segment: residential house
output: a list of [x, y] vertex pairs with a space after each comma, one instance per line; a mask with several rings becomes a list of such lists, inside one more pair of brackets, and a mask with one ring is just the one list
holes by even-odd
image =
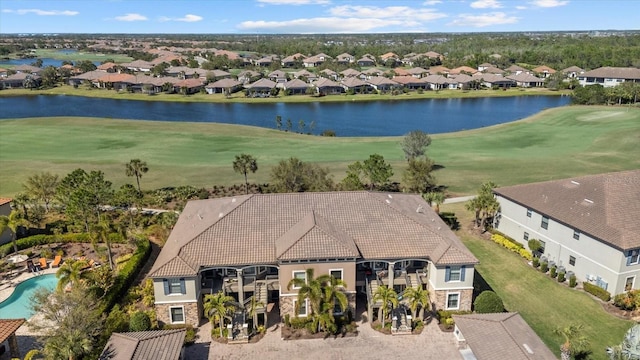
[[267, 76], [268, 79], [276, 83], [277, 84], [284, 83], [289, 80], [287, 79], [289, 78], [287, 73], [281, 70], [277, 70], [270, 72]]
[[343, 65], [347, 65], [352, 63], [355, 62], [355, 57], [352, 55], [347, 53], [343, 53], [339, 55], [335, 58], [336, 63]]
[[283, 88], [289, 96], [290, 95], [302, 95], [307, 94], [308, 89], [310, 88], [310, 84], [306, 83], [306, 82], [299, 79], [292, 79], [283, 84]]
[[455, 323], [454, 335], [464, 359], [485, 360], [556, 360], [557, 358], [518, 313], [506, 313], [471, 314], [465, 315], [453, 315]]
[[482, 72], [486, 70], [487, 68], [496, 67], [494, 64], [488, 63], [483, 63], [479, 65], [478, 64], [477, 71]]
[[340, 72], [340, 76], [341, 74], [343, 78], [356, 77], [361, 78], [365, 78], [366, 76], [361, 72], [357, 70], [349, 68], [350, 69], [346, 69]]
[[142, 60], [136, 60], [131, 62], [122, 64], [120, 65], [127, 69], [136, 72], [150, 72], [151, 70], [155, 65], [150, 62], [149, 62]]
[[293, 77], [297, 79], [301, 79], [305, 80], [310, 83], [318, 79], [317, 75], [305, 69], [301, 70], [293, 73]]
[[358, 59], [356, 63], [361, 67], [368, 67], [375, 66], [376, 62], [374, 57], [369, 55], [369, 56], [366, 55], [359, 59]]
[[369, 68], [371, 69], [364, 70], [362, 73], [363, 76], [364, 74], [364, 79], [362, 80], [378, 76], [380, 76], [384, 75], [384, 70], [383, 70], [376, 68]]
[[348, 77], [344, 79], [339, 83], [342, 85], [346, 92], [352, 91], [355, 94], [371, 93], [375, 89], [371, 85], [360, 79], [355, 77]]
[[613, 295], [640, 288], [640, 256], [640, 206], [640, 169], [579, 177], [499, 188], [493, 190], [501, 208], [494, 225], [496, 229], [526, 246], [529, 239], [539, 239], [543, 246], [541, 252], [547, 260], [575, 274], [578, 280], [590, 282], [608, 291]]
[[420, 78], [429, 74], [428, 70], [425, 69], [420, 67], [415, 67], [413, 68], [408, 69], [405, 71], [409, 74], [408, 75], [418, 78]]
[[521, 73], [517, 75], [509, 75], [505, 78], [515, 81], [517, 86], [525, 88], [536, 87], [544, 87], [545, 80], [527, 73]]
[[453, 75], [464, 74], [472, 75], [478, 72], [479, 71], [475, 69], [467, 66], [461, 66], [450, 70], [449, 73], [449, 74]]
[[567, 68], [560, 71], [565, 75], [565, 78], [574, 79], [574, 78], [578, 78], [578, 76], [585, 73], [585, 70], [577, 66], [571, 66]]
[[526, 73], [530, 75], [531, 71], [517, 65], [514, 64], [505, 69], [507, 73], [509, 73], [513, 75], [518, 75], [522, 73]]
[[5, 89], [24, 88], [27, 80], [29, 79], [33, 81], [33, 87], [39, 87], [41, 82], [41, 76], [37, 75], [26, 72], [20, 72], [0, 78], [0, 88]]
[[107, 62], [97, 66], [96, 70], [104, 72], [113, 73], [117, 72], [118, 65], [112, 62]]
[[[0, 216], [8, 216], [12, 210], [11, 206], [12, 198], [0, 198]], [[12, 240], [13, 232], [7, 227], [0, 235], [0, 245], [10, 242]]]
[[584, 86], [588, 85], [599, 84], [605, 87], [612, 87], [627, 81], [634, 82], [640, 82], [640, 69], [628, 67], [629, 68], [617, 67], [601, 67], [578, 75], [578, 78], [580, 85]]
[[[306, 279], [306, 269], [313, 269], [316, 275], [329, 274], [345, 282], [344, 290], [351, 310], [356, 308], [356, 293], [363, 293], [370, 315], [382, 305], [373, 301], [374, 290], [381, 285], [392, 286], [400, 295], [407, 287], [422, 287], [428, 290], [435, 309], [470, 310], [473, 290], [474, 267], [478, 262], [449, 228], [420, 196], [412, 194], [365, 192], [330, 192], [320, 193], [257, 194], [223, 198], [189, 201], [183, 211], [149, 273], [149, 277], [153, 280], [157, 318], [160, 323], [198, 325], [203, 317], [203, 295], [221, 291], [237, 300], [238, 304], [246, 304], [254, 297], [265, 305], [259, 310], [263, 313], [270, 308], [278, 308], [281, 316], [294, 315], [298, 298], [297, 289], [288, 287], [292, 278]], [[308, 304], [300, 304], [299, 317], [309, 313]]]
[[0, 68], [0, 77], [4, 77], [8, 76], [8, 74], [9, 70], [4, 68]]
[[194, 94], [199, 92], [204, 89], [205, 85], [203, 81], [198, 78], [191, 78], [187, 79], [181, 80], [174, 84], [174, 91], [187, 95], [190, 94]]
[[394, 76], [410, 76], [413, 74], [409, 73], [406, 69], [399, 67], [397, 67], [393, 69], [392, 72]]
[[499, 75], [503, 75], [507, 72], [503, 70], [496, 67], [488, 67], [483, 70], [483, 73]]
[[424, 52], [424, 56], [428, 57], [426, 58], [442, 60], [444, 59], [444, 56], [441, 54], [433, 51], [429, 51], [425, 53]]
[[208, 94], [222, 93], [231, 94], [236, 92], [242, 90], [243, 87], [241, 82], [234, 79], [225, 78], [216, 81], [205, 86], [205, 88]]
[[547, 78], [553, 74], [557, 71], [545, 65], [543, 65], [532, 69], [533, 73], [534, 73], [541, 77], [546, 78]]
[[281, 66], [284, 67], [295, 67], [298, 62], [301, 62], [307, 57], [302, 54], [298, 53], [288, 56], [281, 60]]
[[96, 79], [97, 87], [102, 88], [117, 90], [117, 91], [130, 90], [131, 85], [137, 84], [137, 79], [135, 75], [128, 74], [122, 73], [104, 73], [100, 78]]
[[365, 82], [371, 85], [375, 89], [379, 91], [390, 91], [402, 87], [401, 85], [391, 79], [387, 78], [383, 76], [376, 76], [368, 79]]
[[320, 95], [343, 94], [345, 91], [343, 87], [338, 83], [329, 79], [325, 78], [320, 78], [312, 84], [316, 89], [316, 93]]
[[43, 70], [44, 69], [35, 66], [23, 64], [24, 65], [19, 65], [14, 67], [12, 70], [13, 70], [17, 73], [22, 73], [35, 75], [39, 75]]
[[77, 75], [71, 76], [68, 81], [69, 85], [76, 86], [80, 85], [83, 83], [97, 83], [97, 79], [101, 78], [101, 77], [105, 76], [106, 71], [100, 70], [94, 70], [88, 72]]
[[265, 78], [264, 78], [258, 80], [253, 83], [244, 85], [244, 87], [249, 90], [247, 93], [254, 97], [266, 97], [270, 96], [271, 92], [277, 86], [276, 82]]
[[461, 74], [448, 76], [448, 79], [454, 83], [458, 89], [468, 89], [473, 87], [473, 82], [477, 80], [473, 77], [463, 73]]
[[326, 78], [334, 80], [337, 80], [339, 76], [338, 77], [338, 73], [330, 69], [325, 69], [321, 71], [320, 70], [320, 75]]
[[172, 66], [168, 68], [167, 67], [166, 72], [167, 76], [175, 77], [181, 79], [200, 78], [202, 73], [206, 78], [206, 70], [197, 68], [192, 68], [185, 66]]
[[404, 88], [412, 90], [421, 89], [425, 89], [429, 88], [429, 84], [423, 80], [426, 78], [418, 78], [411, 76], [396, 76], [392, 78], [396, 83], [401, 84]]
[[486, 74], [478, 73], [474, 77], [481, 81], [483, 86], [490, 88], [501, 88], [506, 89], [517, 86], [514, 80], [498, 75], [492, 74]]
[[221, 79], [230, 78], [232, 77], [230, 73], [229, 72], [217, 69], [215, 69], [206, 72], [206, 79], [209, 81], [216, 81]]
[[246, 70], [241, 72], [238, 74], [238, 79], [241, 83], [246, 84], [253, 82], [261, 78], [262, 74], [258, 72], [250, 70]]
[[441, 75], [430, 75], [422, 79], [428, 84], [430, 89], [433, 90], [453, 89], [457, 88], [457, 82], [454, 80]]
[[316, 55], [305, 58], [302, 62], [304, 67], [306, 68], [313, 67], [317, 67], [328, 61], [332, 59], [331, 57], [323, 53], [321, 53]]
[[171, 330], [163, 330], [132, 332], [119, 333], [115, 332], [111, 335], [98, 360], [148, 360], [152, 359], [173, 360], [184, 360], [184, 341], [186, 334], [186, 329], [173, 329]]
[[6, 352], [8, 347], [8, 354], [4, 355], [4, 358], [20, 358], [20, 352], [17, 335], [16, 334], [17, 330], [27, 321], [23, 318], [18, 319], [0, 319], [0, 347], [3, 353]]
[[254, 61], [255, 64], [260, 67], [269, 67], [275, 60], [272, 56], [268, 56]]
[[445, 75], [449, 74], [450, 70], [449, 68], [442, 66], [433, 66], [428, 69], [429, 74], [434, 75]]
[[394, 67], [402, 63], [399, 56], [393, 52], [389, 52], [384, 54], [380, 55], [380, 58], [381, 62], [385, 64], [385, 66]]

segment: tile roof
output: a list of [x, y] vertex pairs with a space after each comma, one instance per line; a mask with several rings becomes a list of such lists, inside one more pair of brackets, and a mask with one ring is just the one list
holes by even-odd
[[101, 355], [98, 360], [147, 360], [151, 359], [158, 360], [176, 360], [180, 359], [182, 349], [186, 333], [186, 329], [177, 329], [173, 330], [165, 330], [119, 333], [113, 333], [109, 339]]
[[477, 360], [557, 360], [555, 356], [523, 319], [518, 313], [495, 313], [487, 314], [453, 315], [455, 323]]
[[284, 84], [284, 88], [287, 89], [305, 89], [309, 87], [309, 84], [299, 79], [292, 79], [294, 80], [290, 80], [285, 83]]
[[328, 87], [340, 87], [342, 86], [338, 83], [329, 79], [325, 78], [321, 78], [316, 81], [312, 84], [319, 88]]
[[601, 67], [581, 74], [581, 77], [601, 77], [606, 78], [627, 79], [631, 79], [640, 80], [640, 69], [636, 68], [612, 67]]
[[231, 88], [236, 87], [242, 85], [242, 83], [234, 79], [229, 78], [225, 78], [216, 81], [207, 85], [206, 88]]
[[162, 277], [195, 275], [201, 266], [223, 265], [230, 266], [254, 264], [275, 264], [280, 260], [333, 258], [338, 257], [351, 257], [374, 259], [428, 258], [437, 264], [472, 264], [478, 261], [420, 196], [407, 194], [391, 194], [371, 192], [329, 192], [325, 193], [303, 193], [248, 195], [226, 198], [190, 201], [185, 208], [150, 272], [150, 277]]
[[494, 189], [495, 193], [547, 216], [589, 235], [620, 250], [627, 250], [640, 247], [640, 222], [636, 219], [640, 218], [640, 170], [626, 171], [585, 176], [566, 179], [505, 187]]
[[266, 88], [273, 89], [276, 85], [277, 84], [273, 81], [265, 78], [262, 78], [253, 83], [249, 84], [244, 87], [249, 88]]
[[14, 199], [8, 198], [0, 198], [0, 206], [11, 202]]
[[15, 332], [22, 324], [26, 322], [26, 319], [0, 319], [0, 344], [7, 340], [11, 335], [15, 333]]

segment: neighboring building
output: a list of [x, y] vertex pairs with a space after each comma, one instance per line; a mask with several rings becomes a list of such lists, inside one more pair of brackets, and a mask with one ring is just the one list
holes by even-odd
[[1, 354], [7, 351], [7, 347], [9, 354], [10, 358], [20, 358], [20, 353], [17, 339], [16, 332], [26, 321], [26, 319], [22, 318], [20, 319], [0, 319], [0, 350], [2, 350]]
[[[419, 195], [366, 192], [330, 192], [251, 195], [188, 202], [149, 274], [154, 283], [155, 306], [159, 322], [176, 324], [189, 323], [197, 326], [203, 317], [202, 303], [203, 295], [222, 291], [235, 298], [239, 304], [247, 304], [253, 295], [265, 305], [257, 311], [264, 313], [276, 302], [281, 315], [293, 314], [297, 299], [297, 289], [286, 289], [292, 277], [305, 278], [307, 269], [314, 269], [315, 275], [330, 274], [345, 281], [351, 310], [355, 308], [356, 292], [365, 295], [370, 314], [381, 305], [371, 300], [377, 286], [390, 284], [401, 294], [406, 287], [425, 287], [436, 309], [471, 310], [475, 258], [449, 228]], [[309, 308], [304, 304], [298, 316], [306, 316]]]
[[180, 360], [184, 359], [184, 348], [183, 346], [186, 333], [186, 329], [176, 329], [172, 330], [164, 330], [133, 332], [119, 333], [112, 334], [98, 360], [148, 360], [152, 359], [173, 360]]
[[612, 87], [626, 81], [635, 82], [640, 82], [640, 69], [636, 68], [610, 67], [601, 67], [578, 75], [579, 84], [583, 86], [588, 85], [599, 84], [605, 87]]
[[494, 190], [501, 209], [495, 224], [495, 228], [526, 246], [529, 239], [539, 239], [543, 245], [543, 256], [576, 275], [579, 280], [591, 282], [615, 295], [640, 286], [640, 258], [640, 170], [626, 171], [498, 188]]
[[459, 344], [461, 354], [465, 359], [484, 360], [556, 360], [557, 358], [530, 327], [518, 313], [492, 313], [486, 314], [453, 315], [455, 322], [454, 335]]
[[[0, 216], [8, 216], [11, 212], [11, 206], [12, 198], [0, 198]], [[12, 231], [7, 228], [0, 234], [0, 245], [10, 242], [12, 239]]]

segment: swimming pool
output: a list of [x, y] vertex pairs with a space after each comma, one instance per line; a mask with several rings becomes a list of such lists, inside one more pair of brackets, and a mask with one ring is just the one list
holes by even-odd
[[28, 319], [33, 315], [30, 300], [38, 289], [45, 288], [52, 291], [57, 285], [58, 280], [54, 274], [49, 274], [34, 277], [22, 282], [16, 286], [13, 293], [4, 301], [0, 303], [0, 319], [5, 319], [9, 318], [13, 319], [18, 318], [23, 318]]

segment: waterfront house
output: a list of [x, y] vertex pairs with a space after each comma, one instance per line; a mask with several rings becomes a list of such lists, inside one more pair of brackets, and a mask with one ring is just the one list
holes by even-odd
[[205, 88], [208, 94], [222, 93], [231, 94], [236, 92], [242, 90], [242, 83], [234, 79], [226, 78], [216, 81], [205, 86]]
[[599, 84], [605, 87], [614, 87], [621, 83], [629, 81], [632, 82], [640, 82], [640, 69], [630, 67], [626, 68], [622, 67], [601, 67], [578, 75], [578, 78], [580, 85], [584, 86], [588, 85]]
[[[281, 316], [293, 315], [297, 299], [297, 288], [287, 288], [292, 278], [306, 279], [307, 269], [313, 269], [316, 275], [329, 274], [344, 281], [350, 309], [356, 308], [356, 293], [362, 294], [363, 305], [372, 315], [382, 304], [373, 301], [373, 294], [380, 285], [392, 286], [400, 295], [409, 287], [423, 287], [429, 291], [431, 301], [437, 309], [470, 310], [472, 302], [474, 267], [478, 262], [451, 230], [418, 194], [363, 192], [348, 192], [257, 194], [223, 198], [189, 201], [183, 211], [149, 273], [154, 285], [155, 307], [160, 323], [198, 325], [203, 317], [203, 296], [221, 291], [235, 299], [240, 306], [248, 304], [253, 297], [264, 304], [259, 310], [263, 313], [272, 308], [279, 309]], [[308, 314], [308, 304], [301, 304], [299, 317]]]
[[342, 94], [345, 92], [344, 88], [338, 83], [332, 80], [325, 78], [321, 78], [314, 82], [313, 81], [313, 85], [316, 89], [316, 93], [321, 95]]
[[640, 287], [640, 283], [636, 281], [640, 276], [640, 209], [640, 170], [609, 173], [498, 188], [493, 191], [501, 207], [494, 225], [496, 229], [526, 246], [529, 239], [539, 239], [542, 244], [541, 254], [549, 261], [573, 273], [581, 281], [586, 281], [601, 287], [614, 295]]

